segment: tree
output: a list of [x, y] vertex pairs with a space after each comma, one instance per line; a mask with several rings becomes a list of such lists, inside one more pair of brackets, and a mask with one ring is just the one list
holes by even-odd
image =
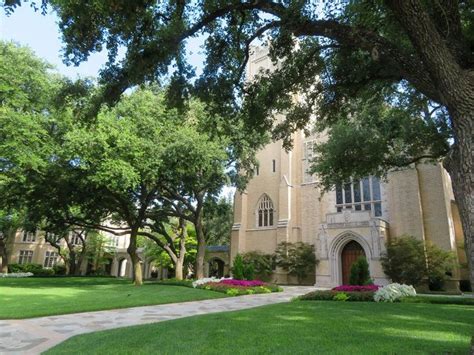
[[229, 245], [233, 220], [233, 206], [231, 198], [221, 197], [217, 199], [211, 198], [206, 199], [204, 206], [203, 220], [205, 238], [208, 245]]
[[[349, 120], [364, 109], [366, 99], [374, 97], [385, 106], [400, 110], [402, 116], [418, 117], [414, 125], [424, 131], [415, 142], [410, 142], [404, 128], [414, 124], [395, 120], [394, 134], [378, 136], [375, 143], [386, 141], [388, 146], [397, 148], [384, 159], [384, 147], [377, 150], [379, 157], [371, 164], [363, 164], [365, 175], [429, 158], [442, 160], [452, 179], [455, 196], [460, 209], [472, 280], [474, 284], [473, 181], [472, 151], [474, 92], [473, 58], [474, 26], [472, 2], [468, 0], [430, 1], [417, 0], [343, 1], [326, 2], [296, 1], [277, 2], [266, 0], [221, 2], [217, 1], [141, 3], [109, 1], [105, 7], [102, 1], [84, 3], [56, 0], [50, 3], [58, 15], [65, 45], [64, 54], [67, 62], [77, 64], [87, 59], [90, 53], [108, 47], [110, 60], [101, 77], [102, 82], [107, 84], [98, 97], [97, 102], [115, 103], [126, 89], [150, 79], [166, 80], [170, 78], [169, 96], [172, 102], [178, 103], [189, 95], [193, 88], [189, 80], [195, 72], [185, 61], [185, 40], [205, 33], [207, 62], [202, 77], [193, 84], [201, 97], [214, 102], [213, 108], [228, 118], [238, 113], [246, 117], [250, 128], [262, 132], [272, 129], [274, 138], [283, 138], [289, 145], [292, 131], [306, 127], [312, 114], [318, 109], [318, 130]], [[274, 61], [284, 61], [273, 73], [261, 73], [253, 83], [245, 85], [243, 77], [253, 42], [266, 38], [271, 39], [271, 56]], [[322, 181], [327, 188], [354, 174], [348, 170], [326, 169]], [[127, 46], [127, 52], [123, 61], [117, 62], [118, 46]], [[12, 12], [21, 0], [10, 0], [5, 3], [6, 12]], [[276, 113], [286, 113], [284, 120], [274, 125], [274, 118]], [[452, 139], [444, 140], [446, 132], [448, 128]], [[371, 121], [368, 127], [380, 133]], [[421, 115], [436, 110], [438, 115]], [[171, 63], [174, 72], [167, 76]], [[43, 10], [48, 1], [42, 0]], [[302, 100], [294, 100], [296, 94]], [[409, 111], [417, 111], [417, 116]]]
[[276, 258], [276, 265], [280, 267], [291, 275], [296, 276], [299, 283], [310, 273], [316, 271], [314, 269], [318, 262], [314, 250], [314, 245], [301, 242], [294, 243], [284, 242], [279, 243], [275, 252]]
[[21, 214], [17, 211], [5, 211], [0, 209], [0, 273], [8, 273], [8, 244], [10, 240], [14, 239], [16, 231], [21, 227], [23, 219]]
[[365, 257], [361, 256], [352, 264], [350, 272], [350, 276], [349, 285], [363, 285], [372, 284], [372, 281], [370, 277], [369, 265]]

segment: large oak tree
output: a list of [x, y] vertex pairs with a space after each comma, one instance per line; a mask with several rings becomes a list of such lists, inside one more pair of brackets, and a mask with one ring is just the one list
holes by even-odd
[[[410, 135], [386, 135], [388, 143], [398, 140], [400, 157], [390, 152], [389, 159], [382, 159], [384, 170], [425, 159], [441, 159], [452, 179], [455, 196], [460, 209], [468, 256], [471, 266], [471, 280], [474, 284], [474, 216], [473, 167], [474, 63], [473, 48], [474, 40], [473, 3], [468, 0], [371, 0], [318, 2], [310, 1], [217, 1], [94, 1], [55, 0], [50, 3], [59, 16], [65, 47], [66, 62], [77, 64], [87, 59], [90, 53], [107, 48], [109, 53], [109, 63], [102, 73], [102, 79], [107, 85], [98, 98], [98, 102], [114, 103], [125, 89], [148, 80], [164, 78], [172, 66], [175, 70], [171, 77], [170, 96], [176, 103], [192, 89], [188, 81], [194, 72], [185, 61], [185, 40], [201, 34], [206, 37], [206, 65], [202, 77], [194, 83], [200, 95], [215, 102], [215, 109], [226, 115], [240, 112], [246, 115], [250, 126], [261, 131], [273, 129], [275, 138], [284, 138], [287, 144], [292, 131], [306, 127], [312, 114], [319, 110], [318, 124], [327, 127], [346, 121], [365, 106], [368, 97], [374, 97], [384, 104], [402, 110], [420, 107], [429, 112], [438, 107], [446, 114], [424, 116], [423, 124], [434, 126], [429, 135], [423, 125], [404, 122], [403, 127], [422, 127], [426, 150], [420, 154], [422, 143], [415, 147], [407, 139]], [[261, 74], [253, 84], [244, 84], [245, 65], [253, 42], [264, 37], [270, 37], [272, 59], [284, 62], [275, 72]], [[323, 177], [322, 181], [330, 185], [347, 176], [347, 172]], [[284, 111], [287, 119], [275, 127], [273, 116]], [[124, 60], [116, 60], [119, 46], [127, 47]], [[15, 8], [21, 0], [6, 1], [8, 11]], [[367, 165], [367, 172], [380, 171], [380, 167]], [[397, 132], [403, 132], [397, 120], [392, 120]], [[438, 139], [437, 133], [451, 135], [446, 139]], [[399, 95], [407, 93], [410, 98], [401, 100]], [[432, 143], [433, 134], [441, 146]], [[303, 100], [293, 100], [298, 93]]]

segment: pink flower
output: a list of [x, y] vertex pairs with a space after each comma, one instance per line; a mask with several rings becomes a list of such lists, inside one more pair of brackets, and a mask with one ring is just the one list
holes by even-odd
[[333, 291], [352, 292], [373, 292], [377, 291], [380, 287], [379, 285], [340, 285], [342, 286], [335, 287], [332, 289]]
[[218, 282], [221, 284], [234, 286], [251, 287], [264, 286], [265, 284], [264, 282], [257, 280], [249, 280], [251, 281], [245, 280], [241, 280], [228, 279]]

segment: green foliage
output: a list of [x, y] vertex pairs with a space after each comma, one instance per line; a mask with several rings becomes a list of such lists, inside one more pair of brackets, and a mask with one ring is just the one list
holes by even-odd
[[226, 294], [230, 296], [235, 296], [239, 295], [239, 290], [235, 288], [229, 288], [228, 290], [227, 288]]
[[265, 254], [259, 251], [253, 251], [242, 254], [242, 257], [245, 265], [252, 265], [254, 270], [255, 277], [260, 280], [265, 281], [269, 281], [273, 272], [275, 264], [275, 259], [274, 255], [270, 254]]
[[351, 298], [347, 294], [343, 292], [338, 292], [340, 293], [336, 293], [336, 294], [333, 298], [334, 301], [343, 301], [343, 302], [348, 300]]
[[283, 242], [278, 244], [277, 248], [275, 252], [276, 258], [276, 265], [282, 268], [291, 275], [296, 276], [300, 282], [310, 273], [314, 273], [314, 269], [318, 262], [315, 255], [314, 245], [301, 242], [293, 243]]
[[[342, 292], [329, 290], [327, 291], [314, 291], [298, 297], [299, 300], [310, 301], [339, 301], [362, 302], [374, 302], [374, 299], [373, 299], [375, 292]], [[343, 296], [338, 296], [342, 294]]]
[[387, 245], [387, 252], [381, 257], [381, 261], [384, 272], [394, 282], [416, 286], [420, 285], [423, 279], [426, 275], [426, 262], [423, 242], [411, 236], [404, 236], [396, 238], [392, 238]]
[[232, 269], [232, 275], [234, 279], [241, 280], [245, 280], [245, 265], [242, 256], [238, 253], [234, 259]]
[[404, 297], [400, 299], [400, 302], [405, 303], [418, 303], [441, 304], [446, 304], [465, 305], [474, 306], [474, 298], [470, 297], [455, 297], [449, 296], [451, 297], [435, 296], [422, 296], [418, 295], [415, 297]]
[[49, 269], [45, 268], [40, 264], [28, 263], [26, 264], [9, 264], [8, 267], [10, 273], [26, 273], [28, 272], [33, 273], [34, 276], [51, 276], [55, 274], [55, 270], [53, 269]]
[[203, 220], [205, 237], [208, 245], [230, 245], [230, 237], [233, 220], [233, 204], [231, 198], [221, 197], [219, 198], [207, 198], [204, 204], [204, 213]]
[[398, 238], [394, 238], [388, 243], [386, 254], [382, 256], [381, 260], [384, 271], [394, 282], [403, 283], [410, 285], [417, 286], [421, 284], [426, 277], [434, 290], [443, 288], [444, 281], [447, 277], [447, 273], [451, 271], [454, 265], [454, 258], [451, 253], [443, 250], [432, 244], [427, 244], [426, 247], [422, 241], [410, 236], [403, 236]]
[[444, 289], [444, 283], [448, 276], [451, 273], [455, 266], [455, 258], [452, 252], [446, 251], [440, 248], [433, 244], [429, 244], [425, 247], [427, 266], [427, 274], [429, 285], [430, 290], [436, 291]]
[[193, 288], [193, 280], [180, 280], [174, 279], [170, 278], [172, 279], [166, 279], [154, 282], [160, 285], [163, 285], [180, 286]]
[[63, 264], [58, 264], [54, 265], [52, 269], [53, 269], [55, 275], [66, 275], [66, 266]]
[[244, 270], [243, 272], [245, 281], [246, 280], [254, 280], [255, 278], [255, 273], [253, 264], [244, 262]]
[[363, 256], [361, 256], [352, 264], [350, 272], [350, 276], [349, 285], [365, 285], [372, 284], [372, 281], [370, 277], [369, 266], [367, 259]]

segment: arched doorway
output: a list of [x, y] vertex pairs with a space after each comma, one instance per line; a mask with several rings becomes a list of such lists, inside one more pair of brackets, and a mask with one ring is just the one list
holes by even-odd
[[344, 285], [349, 284], [350, 274], [351, 268], [353, 263], [361, 256], [366, 256], [364, 250], [360, 244], [356, 241], [352, 240], [345, 245], [341, 253], [341, 262], [342, 280]]
[[213, 258], [209, 263], [209, 277], [213, 276], [218, 278], [222, 278], [224, 276], [224, 272], [225, 262], [222, 260], [217, 258]]
[[123, 258], [125, 259], [120, 260], [118, 270], [118, 277], [124, 277], [126, 276], [127, 260], [127, 259]]

